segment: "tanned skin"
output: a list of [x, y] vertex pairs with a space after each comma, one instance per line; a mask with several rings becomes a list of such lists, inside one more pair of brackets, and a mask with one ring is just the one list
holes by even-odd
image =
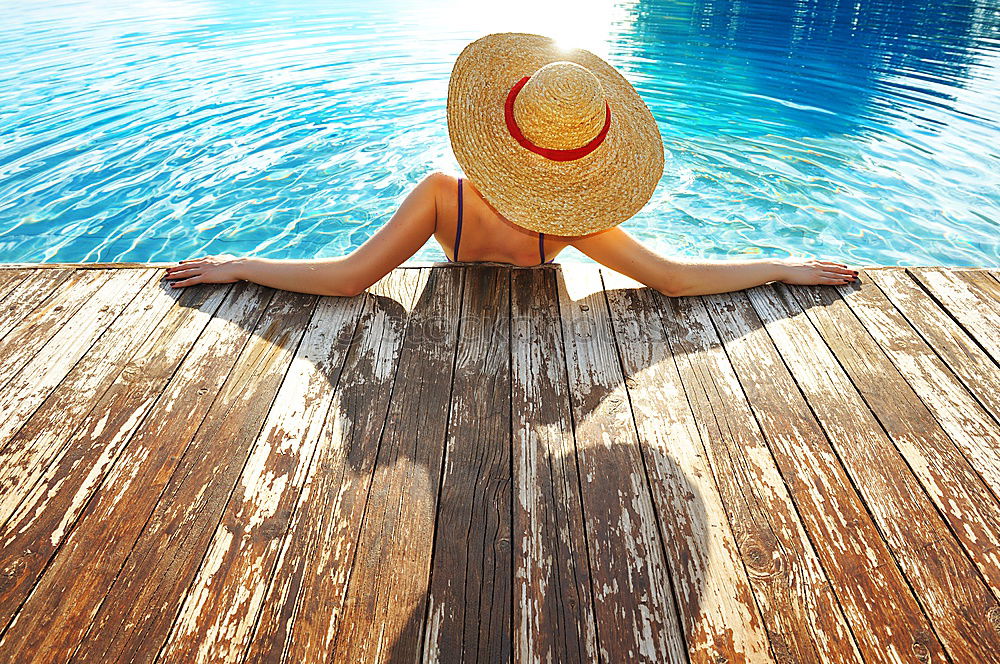
[[[167, 269], [165, 277], [177, 288], [204, 283], [228, 283], [244, 280], [283, 290], [329, 296], [351, 296], [359, 294], [417, 252], [432, 235], [451, 259], [456, 235], [457, 211], [457, 177], [433, 172], [412, 190], [389, 221], [359, 247], [343, 257], [312, 259], [273, 259], [219, 255], [183, 260]], [[573, 246], [593, 260], [669, 296], [699, 295], [737, 291], [773, 281], [805, 285], [843, 285], [857, 278], [857, 271], [842, 263], [809, 259], [767, 259], [710, 261], [669, 259], [646, 247], [618, 226], [609, 230], [582, 236], [545, 235], [546, 261], [551, 259], [567, 246]], [[462, 262], [496, 261], [521, 266], [538, 265], [538, 233], [521, 228], [507, 220], [488, 204], [468, 180], [463, 180], [463, 230], [460, 250]]]

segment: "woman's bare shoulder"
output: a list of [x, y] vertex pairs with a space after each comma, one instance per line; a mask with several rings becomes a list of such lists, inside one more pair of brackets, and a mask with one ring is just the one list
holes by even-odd
[[424, 180], [436, 185], [446, 186], [447, 185], [456, 186], [460, 175], [442, 170], [435, 170], [425, 176]]

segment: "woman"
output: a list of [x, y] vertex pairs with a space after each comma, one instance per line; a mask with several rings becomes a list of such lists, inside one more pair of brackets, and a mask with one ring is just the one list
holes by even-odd
[[773, 281], [795, 284], [845, 284], [856, 278], [858, 272], [833, 261], [782, 259], [703, 261], [669, 259], [649, 250], [618, 226], [648, 203], [663, 171], [663, 146], [655, 120], [635, 90], [612, 66], [586, 50], [561, 51], [550, 39], [534, 35], [507, 33], [486, 36], [467, 46], [457, 60], [448, 87], [448, 125], [452, 148], [467, 178], [437, 173], [428, 176], [410, 193], [388, 223], [349, 255], [337, 258], [280, 260], [222, 255], [184, 260], [166, 271], [174, 287], [245, 280], [279, 289], [322, 295], [352, 296], [359, 294], [418, 251], [433, 234], [450, 260], [472, 262], [493, 261], [525, 266], [550, 262], [565, 246], [573, 246], [593, 260], [672, 297], [735, 291]]

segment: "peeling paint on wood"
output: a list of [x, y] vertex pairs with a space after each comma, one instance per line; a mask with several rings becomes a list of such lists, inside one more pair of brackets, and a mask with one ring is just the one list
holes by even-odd
[[[151, 288], [131, 307], [133, 296], [147, 285], [153, 275], [153, 270], [136, 271], [113, 274], [98, 290], [49, 340], [10, 381], [0, 396], [0, 412], [5, 413], [0, 425], [0, 516], [0, 523], [11, 514], [14, 506], [9, 504], [18, 484], [28, 478], [10, 476], [25, 470], [31, 472], [52, 448], [50, 441], [33, 439], [30, 445], [8, 444], [11, 438], [57, 387], [73, 392], [72, 401], [59, 408], [50, 403], [49, 409], [61, 410], [60, 419], [71, 419], [74, 411], [91, 404], [90, 399], [80, 399], [81, 395], [90, 395], [94, 383], [105, 377], [120, 362], [121, 352], [126, 352], [145, 328], [144, 323], [156, 322], [155, 314], [146, 307], [158, 294]], [[111, 332], [93, 353], [90, 346], [110, 328]], [[66, 379], [72, 369], [73, 377]], [[78, 364], [85, 355], [88, 359]]]
[[[843, 302], [830, 290], [802, 289], [799, 294], [800, 301], [816, 309], [821, 331], [854, 339], [851, 347], [840, 354], [840, 360], [932, 499], [996, 596], [1000, 598], [1000, 501], [1000, 428], [911, 326], [875, 284], [865, 278], [859, 287], [841, 290]], [[839, 311], [845, 303], [858, 316], [858, 320]], [[925, 299], [924, 309], [934, 305]], [[891, 391], [893, 399], [882, 398]]]
[[164, 289], [154, 265], [0, 266], [0, 509], [0, 661], [466, 661], [846, 662], [996, 662], [998, 627], [995, 487], [996, 365], [992, 337], [1000, 309], [1000, 281], [988, 271], [921, 268], [865, 270], [860, 289], [769, 286], [717, 296], [670, 298], [585, 266], [524, 269], [496, 265], [396, 269], [358, 298], [318, 298], [245, 284]]
[[386, 417], [408, 318], [427, 282], [428, 270], [395, 270], [370, 288], [364, 297], [363, 308], [355, 328], [337, 342], [350, 349], [331, 399], [314, 459], [281, 551], [248, 653], [249, 659], [286, 662], [327, 661], [335, 655], [335, 643], [351, 573], [382, 431]]
[[378, 449], [373, 478], [337, 632], [335, 651], [342, 661], [411, 661], [420, 657], [422, 624], [425, 616], [434, 528], [450, 392], [453, 375], [462, 271], [433, 269], [408, 321], [388, 413]]
[[[42, 271], [32, 270], [22, 279], [16, 282], [9, 282], [12, 286], [4, 298], [0, 307], [0, 340], [4, 339], [29, 313], [60, 291], [56, 289], [68, 290], [81, 276], [70, 269]], [[0, 342], [0, 349], [6, 347]]]
[[[883, 537], [913, 588], [923, 609], [929, 615], [942, 644], [955, 656], [974, 657], [975, 661], [995, 661], [1000, 651], [1000, 632], [994, 628], [985, 629], [972, 615], [984, 615], [997, 603], [931, 503], [920, 484], [840, 363], [851, 361], [847, 351], [860, 340], [839, 335], [829, 317], [852, 315], [846, 306], [803, 308], [795, 290], [781, 284], [758, 287], [749, 291], [751, 301], [811, 405], [847, 471], [879, 527]], [[936, 540], [953, 550], [955, 568], [969, 575], [960, 583], [947, 568], [929, 569], [915, 563], [914, 553]], [[894, 407], [898, 398], [891, 390], [878, 401], [878, 406]]]
[[[208, 562], [193, 580], [193, 595], [182, 607], [161, 657], [165, 661], [238, 661], [248, 646], [265, 598], [269, 581], [306, 479], [310, 473], [315, 452], [348, 348], [335, 342], [353, 331], [363, 300], [359, 298], [320, 297], [300, 343], [285, 350], [287, 358], [275, 363], [275, 368], [288, 366], [287, 372], [274, 377], [281, 385], [243, 468], [206, 554]], [[237, 390], [245, 395], [260, 390], [261, 368], [246, 374], [248, 383]], [[222, 432], [208, 432], [203, 435], [206, 452]], [[230, 408], [245, 417], [250, 408], [238, 405]], [[213, 475], [233, 473], [229, 468]]]
[[513, 660], [520, 663], [592, 662], [598, 659], [597, 628], [594, 614], [583, 512], [559, 316], [559, 304], [553, 274], [534, 271], [513, 271], [511, 277], [511, 390], [514, 503], [513, 526], [514, 575]]
[[691, 661], [770, 661], [772, 648], [777, 661], [862, 662], [851, 646], [850, 634], [757, 425], [701, 298], [668, 298], [650, 289], [614, 289], [605, 281], [630, 392], [659, 514], [671, 516], [660, 520], [683, 615]]
[[985, 283], [982, 278], [976, 279], [959, 271], [937, 268], [906, 268], [942, 305], [945, 309], [963, 328], [966, 334], [980, 344], [996, 363], [1000, 365], [1000, 302], [991, 294], [992, 290], [983, 290]]
[[[558, 283], [560, 315], [581, 480], [581, 490], [587, 536], [600, 657], [610, 661], [680, 662], [686, 659], [684, 641], [671, 588], [671, 581], [640, 451], [640, 445], [625, 391], [624, 378], [612, 334], [605, 297], [597, 270], [580, 270]], [[579, 297], [572, 300], [565, 286], [570, 281]]]
[[0, 356], [5, 360], [0, 366], [0, 393], [30, 360], [87, 301], [112, 274], [107, 271], [85, 271], [56, 276], [64, 279], [30, 279], [21, 285], [25, 293], [16, 293], [15, 306], [0, 308], [5, 314], [0, 322]]

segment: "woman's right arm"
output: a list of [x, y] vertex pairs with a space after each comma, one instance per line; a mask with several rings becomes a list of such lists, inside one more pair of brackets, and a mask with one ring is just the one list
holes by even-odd
[[801, 284], [844, 284], [853, 279], [856, 272], [843, 264], [830, 261], [762, 259], [709, 261], [701, 260], [678, 260], [665, 257], [651, 250], [620, 228], [615, 228], [576, 239], [570, 244], [586, 255], [601, 264], [670, 296], [703, 295], [741, 290], [773, 281]]
[[182, 287], [202, 283], [229, 283], [240, 280], [250, 281], [261, 285], [290, 291], [322, 295], [352, 296], [362, 292], [420, 249], [435, 231], [438, 199], [452, 190], [448, 187], [454, 180], [447, 175], [436, 173], [427, 177], [413, 189], [389, 221], [348, 256], [314, 259], [272, 259], [252, 257], [210, 256], [183, 261], [167, 270], [166, 278], [174, 280], [173, 286]]

